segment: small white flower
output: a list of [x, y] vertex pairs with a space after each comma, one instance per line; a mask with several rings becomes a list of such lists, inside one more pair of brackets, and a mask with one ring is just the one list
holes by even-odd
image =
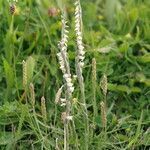
[[81, 51], [85, 48], [81, 45], [80, 44], [78, 48], [81, 50], [79, 51]]
[[82, 68], [84, 66], [84, 62], [80, 62], [80, 67]]
[[72, 93], [74, 91], [74, 87], [70, 87], [70, 92]]
[[70, 82], [68, 83], [67, 84], [68, 87], [72, 87], [73, 85], [74, 84]]
[[69, 31], [65, 29], [69, 26], [66, 25], [65, 27], [66, 27], [64, 30], [65, 33], [69, 33]]
[[80, 50], [79, 55], [83, 55], [81, 56], [85, 55], [85, 51], [81, 51]]
[[65, 78], [70, 78], [71, 75], [70, 75], [66, 73], [62, 76]]
[[66, 119], [69, 120], [73, 120], [73, 116], [66, 116]]
[[66, 99], [64, 98], [62, 98], [60, 99], [61, 103], [65, 103], [66, 101]]
[[77, 77], [77, 75], [73, 75], [73, 78], [76, 79]]
[[60, 69], [63, 70], [65, 69], [64, 66], [60, 66]]
[[82, 62], [83, 61], [85, 57], [83, 56], [79, 56], [79, 58]]
[[66, 103], [61, 103], [60, 105], [61, 107], [66, 106]]
[[71, 82], [71, 78], [66, 78], [66, 82], [69, 82], [67, 83]]

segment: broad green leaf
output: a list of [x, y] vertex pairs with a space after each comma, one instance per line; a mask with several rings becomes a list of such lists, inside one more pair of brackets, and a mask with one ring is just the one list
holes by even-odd
[[7, 85], [9, 88], [13, 87], [14, 83], [14, 74], [12, 66], [9, 64], [5, 58], [3, 58], [3, 62], [5, 74], [5, 78], [6, 78]]

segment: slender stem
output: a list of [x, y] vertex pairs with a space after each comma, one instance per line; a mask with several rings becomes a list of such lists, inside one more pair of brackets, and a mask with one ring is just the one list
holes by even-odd
[[84, 118], [85, 124], [85, 144], [86, 150], [88, 150], [89, 135], [89, 126], [88, 113], [86, 103], [85, 97], [85, 93], [84, 80], [82, 75], [82, 71], [79, 64], [79, 60], [77, 56], [76, 61], [76, 70], [77, 76], [79, 83], [81, 93], [81, 97], [83, 105]]
[[65, 122], [64, 127], [64, 150], [67, 150], [67, 146], [68, 148], [67, 143], [67, 124]]
[[[69, 120], [66, 119], [64, 123], [64, 150], [69, 150], [69, 130], [68, 126], [69, 124]], [[71, 97], [70, 96], [66, 103], [66, 116], [69, 116], [70, 112], [70, 101]], [[69, 93], [67, 95], [70, 93], [66, 92]]]

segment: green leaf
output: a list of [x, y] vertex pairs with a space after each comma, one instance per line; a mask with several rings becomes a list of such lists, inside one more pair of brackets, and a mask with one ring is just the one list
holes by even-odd
[[140, 62], [145, 63], [149, 63], [150, 61], [150, 54], [149, 53], [142, 56], [137, 57], [137, 60]]
[[122, 92], [131, 93], [131, 92], [134, 93], [140, 93], [141, 91], [141, 89], [137, 87], [133, 87], [129, 88], [128, 86], [124, 85], [120, 85], [108, 83], [108, 89], [112, 91], [118, 91]]
[[12, 66], [9, 64], [5, 58], [3, 58], [3, 62], [5, 74], [5, 76], [8, 88], [9, 88], [13, 87], [14, 83], [14, 74]]
[[35, 59], [31, 56], [29, 57], [28, 58], [26, 62], [27, 71], [27, 75], [28, 83], [30, 83], [33, 77], [34, 70], [35, 66]]

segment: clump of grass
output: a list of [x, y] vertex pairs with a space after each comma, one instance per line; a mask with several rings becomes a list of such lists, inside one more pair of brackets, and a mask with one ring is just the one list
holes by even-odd
[[[48, 150], [53, 149], [74, 149], [72, 150], [89, 149], [147, 149], [149, 146], [149, 122], [148, 118], [149, 114], [148, 106], [149, 94], [148, 90], [149, 86], [149, 48], [148, 41], [149, 37], [148, 14], [149, 10], [148, 6], [148, 2], [135, 0], [123, 2], [118, 0], [113, 6], [109, 5], [109, 1], [97, 1], [95, 5], [91, 0], [82, 1], [76, 0], [75, 6], [69, 1], [63, 2], [68, 5], [62, 18], [62, 37], [59, 46], [58, 58], [63, 77], [63, 82], [60, 78], [60, 74], [57, 74], [57, 61], [56, 57], [57, 42], [59, 39], [59, 31], [61, 27], [58, 17], [57, 6], [52, 6], [53, 2], [48, 0], [38, 1], [32, 1], [26, 0], [16, 3], [10, 0], [8, 5], [8, 1], [0, 1], [0, 17], [3, 16], [0, 24], [1, 40], [0, 47], [1, 51], [0, 64], [4, 64], [0, 69], [0, 103], [5, 105], [0, 106], [0, 149], [44, 149]], [[109, 84], [105, 73], [102, 77], [101, 82], [102, 97], [100, 91], [96, 89], [99, 78], [102, 72], [106, 73], [109, 77]], [[83, 10], [83, 21], [85, 22], [84, 31], [84, 43], [83, 40], [83, 32], [81, 3]], [[72, 72], [76, 72], [78, 81], [73, 80]], [[20, 63], [24, 59], [23, 70], [19, 67]], [[21, 12], [17, 15], [17, 8], [22, 7]], [[55, 86], [60, 87], [57, 93], [55, 93]], [[75, 25], [75, 31], [70, 28], [69, 31], [68, 25], [71, 27]], [[14, 101], [17, 97], [21, 99], [20, 102]], [[73, 7], [75, 7], [75, 13], [72, 18]], [[58, 5], [62, 6], [60, 0], [57, 0]], [[35, 62], [34, 57], [38, 63], [34, 69]], [[99, 53], [101, 48], [105, 53]], [[85, 60], [85, 51], [88, 53]], [[92, 64], [92, 74], [91, 72], [91, 66], [87, 64]], [[22, 98], [19, 97], [23, 90]], [[91, 62], [91, 56], [95, 57]], [[135, 119], [140, 117], [140, 112], [142, 112], [139, 120]], [[109, 11], [108, 15], [104, 12]], [[23, 73], [23, 84], [22, 79], [22, 71]], [[110, 13], [112, 9], [114, 13]], [[22, 100], [26, 100], [25, 104]], [[75, 57], [75, 64], [73, 61]], [[108, 98], [111, 100], [109, 103]], [[73, 21], [75, 16], [75, 22]], [[74, 69], [74, 63], [76, 71]]]

